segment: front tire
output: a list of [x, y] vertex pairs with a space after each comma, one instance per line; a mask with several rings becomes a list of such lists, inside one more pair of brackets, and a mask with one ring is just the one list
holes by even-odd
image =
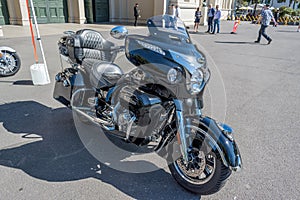
[[192, 144], [192, 149], [189, 153], [189, 163], [185, 164], [182, 157], [179, 158], [171, 164], [169, 166], [172, 175], [179, 185], [191, 192], [202, 195], [209, 195], [217, 192], [225, 185], [226, 181], [231, 174], [231, 170], [223, 164], [220, 156], [217, 151], [210, 147], [208, 143], [207, 145], [204, 138], [200, 133], [196, 132], [196, 136]]

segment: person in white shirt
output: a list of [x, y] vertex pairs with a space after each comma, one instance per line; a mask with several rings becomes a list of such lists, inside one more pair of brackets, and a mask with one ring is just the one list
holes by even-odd
[[176, 5], [175, 8], [175, 16], [178, 18], [182, 17], [181, 16], [181, 11], [178, 5]]
[[[214, 26], [212, 34], [219, 33], [220, 31], [220, 27], [221, 11], [219, 9], [219, 5], [216, 5], [216, 8], [214, 16]], [[216, 28], [217, 28], [217, 32], [216, 33]]]
[[259, 20], [257, 20], [261, 22], [261, 28], [260, 28], [257, 40], [256, 39], [255, 43], [260, 43], [261, 37], [262, 35], [268, 42], [269, 45], [272, 41], [272, 40], [266, 33], [266, 29], [270, 24], [271, 20], [273, 20], [275, 26], [277, 26], [277, 23], [275, 19], [271, 10], [269, 9], [270, 5], [268, 4], [266, 4], [262, 10], [261, 12], [261, 16]]
[[171, 4], [169, 12], [172, 17], [175, 17], [176, 13], [176, 10], [174, 4]]

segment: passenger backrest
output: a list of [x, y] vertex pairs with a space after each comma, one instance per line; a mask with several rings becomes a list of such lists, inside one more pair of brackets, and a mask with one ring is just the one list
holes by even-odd
[[85, 59], [96, 59], [100, 61], [104, 61], [113, 62], [116, 56], [116, 52], [112, 51], [112, 47], [114, 47], [114, 43], [113, 43], [109, 41], [105, 40], [101, 33], [98, 32], [94, 30], [88, 29], [84, 29], [77, 31], [74, 35], [68, 36], [67, 35], [66, 44], [68, 48], [69, 57], [70, 57], [72, 61], [81, 64], [84, 58]]

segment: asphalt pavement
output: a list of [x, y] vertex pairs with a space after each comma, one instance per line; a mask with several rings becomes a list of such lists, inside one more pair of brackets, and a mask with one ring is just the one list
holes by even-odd
[[[192, 40], [205, 53], [212, 72], [208, 89], [206, 93], [204, 114], [226, 122], [234, 128], [235, 136], [243, 158], [243, 170], [239, 173], [233, 173], [223, 189], [214, 195], [200, 197], [184, 190], [175, 182], [167, 168], [145, 173], [131, 173], [119, 171], [97, 160], [86, 148], [78, 134], [73, 121], [72, 112], [54, 100], [52, 96], [55, 75], [61, 68], [57, 50], [57, 42], [63, 31], [84, 28], [96, 29], [113, 42], [122, 42], [109, 38], [109, 30], [115, 25], [109, 24], [79, 25], [75, 24], [56, 24], [40, 25], [41, 32], [51, 83], [44, 86], [32, 86], [29, 67], [34, 63], [33, 49], [28, 27], [12, 26], [3, 26], [4, 37], [0, 37], [0, 46], [9, 46], [17, 50], [22, 60], [21, 70], [14, 77], [0, 78], [0, 199], [204, 199], [241, 200], [250, 199], [298, 199], [300, 194], [300, 158], [299, 154], [300, 140], [299, 130], [300, 126], [300, 64], [299, 49], [300, 33], [296, 32], [297, 26], [288, 26], [268, 27], [267, 32], [274, 40], [269, 46], [263, 37], [260, 44], [254, 44], [260, 26], [244, 22], [238, 27], [237, 34], [230, 34], [234, 22], [221, 22], [221, 33], [214, 35], [205, 33], [207, 27], [200, 27], [197, 33], [189, 29]], [[129, 33], [146, 33], [146, 28], [128, 26]], [[120, 58], [119, 63], [126, 65], [126, 69], [131, 68]]]

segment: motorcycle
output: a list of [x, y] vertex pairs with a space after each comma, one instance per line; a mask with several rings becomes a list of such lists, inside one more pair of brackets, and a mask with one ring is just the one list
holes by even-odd
[[2, 46], [4, 47], [0, 47], [0, 76], [3, 77], [12, 76], [16, 74], [19, 70], [21, 65], [21, 61], [19, 56], [15, 50], [9, 47]]
[[[148, 147], [166, 158], [172, 175], [181, 186], [189, 191], [203, 195], [213, 194], [222, 188], [232, 171], [240, 171], [242, 167], [242, 162], [238, 147], [233, 137], [233, 131], [231, 127], [202, 114], [204, 89], [210, 78], [210, 72], [204, 55], [193, 43], [182, 21], [169, 15], [153, 16], [147, 20], [149, 35], [128, 34], [128, 30], [122, 26], [117, 26], [111, 30], [110, 35], [116, 39], [125, 40], [125, 46], [119, 46], [107, 40], [97, 30], [83, 29], [76, 32], [68, 31], [60, 39], [58, 43], [61, 59], [67, 61], [67, 67], [57, 74], [53, 97], [60, 102], [96, 123], [109, 134], [121, 139], [125, 142], [134, 144], [140, 147]], [[136, 67], [128, 73], [124, 73], [121, 67], [115, 63], [117, 55], [125, 52], [126, 58]], [[179, 151], [179, 155], [175, 157], [166, 156], [166, 150], [172, 144], [177, 144]]]

